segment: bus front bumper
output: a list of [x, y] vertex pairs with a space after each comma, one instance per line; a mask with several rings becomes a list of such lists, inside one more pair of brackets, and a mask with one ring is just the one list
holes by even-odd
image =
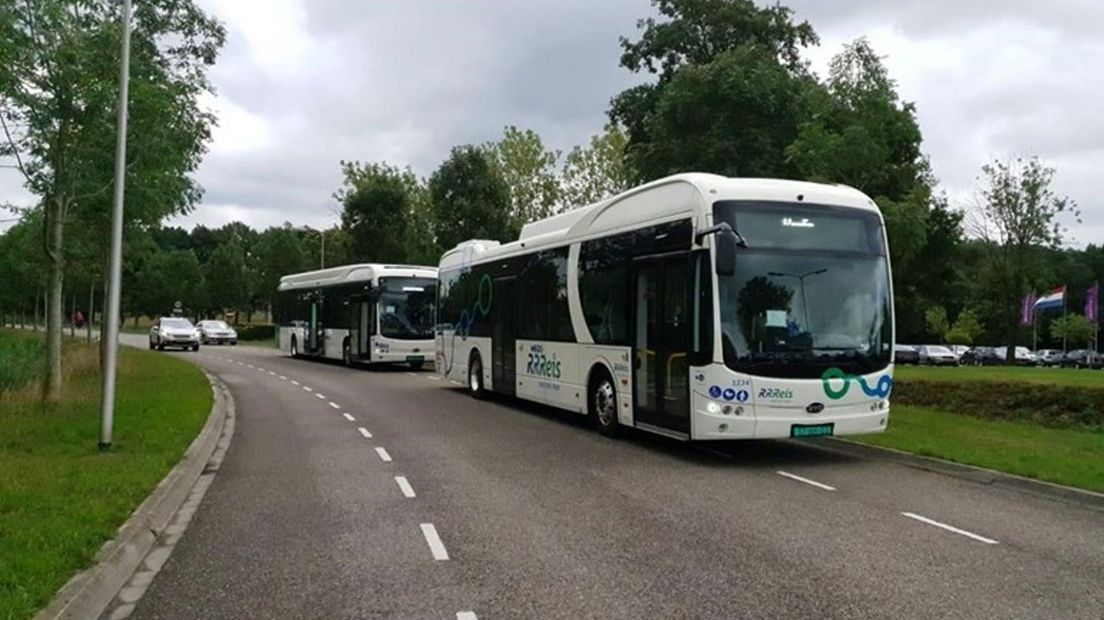
[[699, 440], [803, 438], [821, 436], [838, 436], [877, 433], [884, 432], [888, 424], [890, 409], [887, 403], [883, 409], [871, 412], [869, 405], [833, 408], [818, 415], [808, 414], [802, 410], [780, 409], [765, 407], [739, 415], [718, 413], [711, 413], [705, 410], [695, 410], [692, 422], [692, 439]]

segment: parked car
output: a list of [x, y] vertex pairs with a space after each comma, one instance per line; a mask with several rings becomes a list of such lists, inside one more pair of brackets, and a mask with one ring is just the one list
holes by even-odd
[[919, 363], [929, 365], [958, 365], [959, 359], [952, 350], [945, 346], [939, 345], [922, 345], [917, 347], [919, 354]]
[[1043, 349], [1035, 352], [1035, 355], [1037, 363], [1042, 366], [1056, 366], [1060, 365], [1065, 355], [1061, 350], [1053, 349]]
[[197, 325], [200, 332], [200, 337], [202, 344], [225, 344], [236, 345], [238, 337], [237, 332], [229, 325], [225, 321], [219, 320], [202, 320]]
[[1066, 368], [1079, 368], [1098, 369], [1104, 367], [1104, 356], [1089, 349], [1078, 349], [1069, 352], [1063, 356], [1060, 365]]
[[999, 365], [1004, 363], [1004, 358], [997, 355], [996, 350], [992, 347], [980, 346], [971, 348], [964, 353], [960, 359], [960, 363], [964, 365], [984, 366], [993, 365]]
[[168, 347], [179, 347], [187, 350], [198, 351], [200, 346], [200, 332], [187, 318], [166, 317], [158, 320], [154, 323], [149, 332], [149, 349], [163, 350]]
[[920, 363], [920, 353], [917, 347], [909, 345], [903, 345], [899, 344], [894, 346], [894, 364], [911, 364], [916, 365]]
[[971, 347], [964, 345], [948, 345], [948, 347], [955, 355], [957, 359], [961, 362], [963, 356]]
[[[1017, 346], [1014, 350], [1014, 355], [1013, 364], [1019, 366], [1032, 366], [1036, 364], [1036, 359], [1033, 353], [1025, 347]], [[999, 347], [994, 350], [1003, 363], [1007, 363], [1007, 347]]]

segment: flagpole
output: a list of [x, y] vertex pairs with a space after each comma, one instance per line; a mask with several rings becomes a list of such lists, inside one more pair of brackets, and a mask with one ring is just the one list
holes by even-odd
[[[1063, 290], [1062, 298], [1063, 316], [1063, 323], [1066, 323], [1068, 329], [1068, 324], [1066, 320], [1067, 313], [1066, 296], [1065, 292], [1067, 291]], [[1067, 336], [1067, 331], [1065, 328], [1063, 331], [1063, 353], [1068, 353]]]

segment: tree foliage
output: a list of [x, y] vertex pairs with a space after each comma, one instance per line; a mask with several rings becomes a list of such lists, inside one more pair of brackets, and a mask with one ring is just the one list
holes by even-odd
[[502, 178], [509, 190], [513, 226], [518, 228], [526, 223], [551, 216], [555, 213], [560, 202], [561, 187], [557, 174], [557, 164], [561, 152], [546, 149], [539, 135], [531, 129], [521, 130], [514, 126], [507, 126], [500, 141], [486, 144], [487, 154], [496, 165]]
[[349, 236], [351, 260], [365, 262], [389, 262], [402, 263], [408, 260], [408, 238], [415, 204], [422, 199], [419, 195], [424, 189], [410, 168], [402, 169], [382, 163], [341, 162], [344, 179], [343, 187], [333, 196], [342, 206], [342, 226]]
[[946, 309], [941, 306], [932, 306], [924, 312], [925, 322], [928, 332], [934, 335], [939, 339], [941, 343], [945, 341], [948, 333], [951, 328]]
[[561, 176], [561, 199], [564, 208], [569, 209], [599, 202], [631, 188], [637, 175], [626, 165], [625, 152], [628, 137], [621, 127], [611, 123], [606, 126], [603, 132], [592, 137], [586, 146], [577, 145], [566, 155]]
[[1056, 319], [1050, 325], [1051, 334], [1054, 339], [1078, 347], [1088, 344], [1091, 345], [1096, 332], [1095, 326], [1083, 315], [1071, 313]]
[[453, 148], [448, 159], [429, 178], [429, 190], [436, 229], [437, 244], [441, 251], [447, 251], [462, 241], [473, 239], [484, 239], [507, 241], [515, 237], [518, 231], [516, 221], [511, 217], [509, 189], [496, 167], [492, 165], [483, 149], [468, 145]]

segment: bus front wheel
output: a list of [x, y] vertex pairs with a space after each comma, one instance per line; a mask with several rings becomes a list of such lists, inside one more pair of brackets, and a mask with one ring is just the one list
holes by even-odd
[[344, 365], [348, 366], [352, 366], [353, 362], [350, 343], [347, 338], [343, 343], [342, 358]]
[[298, 356], [298, 352], [297, 339], [293, 334], [290, 341], [289, 354], [290, 357], [294, 358]]
[[618, 417], [617, 391], [613, 380], [606, 368], [599, 367], [593, 374], [590, 384], [588, 399], [589, 414], [594, 424], [599, 432], [609, 437], [616, 437], [622, 432]]
[[481, 358], [478, 352], [473, 352], [470, 358], [468, 368], [468, 385], [469, 393], [474, 397], [478, 399], [484, 398], [486, 394], [483, 383], [483, 372]]

